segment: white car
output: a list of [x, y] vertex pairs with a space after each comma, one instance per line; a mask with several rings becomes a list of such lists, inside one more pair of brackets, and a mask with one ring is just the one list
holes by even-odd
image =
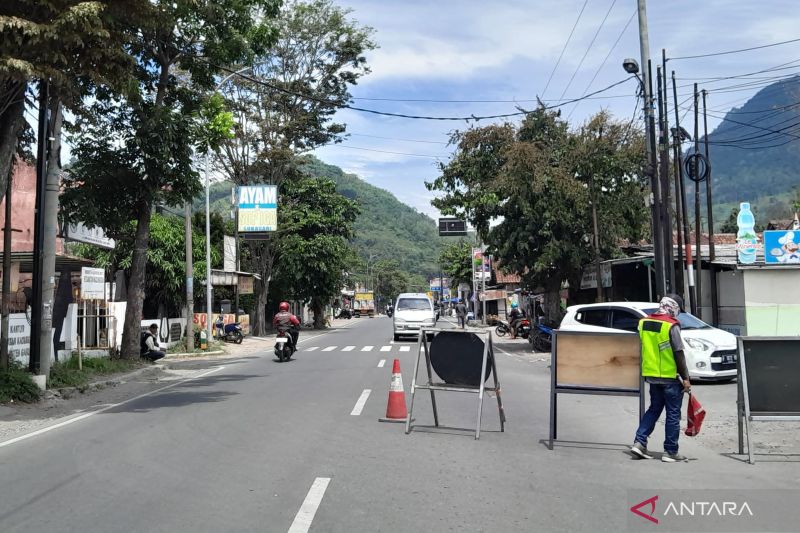
[[[729, 380], [736, 377], [737, 344], [735, 335], [711, 326], [688, 313], [681, 313], [678, 318], [681, 326], [681, 335], [685, 345], [686, 362], [691, 379], [722, 380]], [[570, 306], [560, 325], [559, 330], [580, 331], [618, 331], [637, 332], [639, 319], [657, 311], [658, 304], [647, 302], [607, 302], [603, 303]]]
[[398, 341], [402, 335], [411, 335], [418, 336], [421, 327], [433, 327], [436, 323], [437, 317], [432, 300], [424, 293], [402, 293], [397, 298], [394, 309], [393, 320], [393, 326], [394, 340]]

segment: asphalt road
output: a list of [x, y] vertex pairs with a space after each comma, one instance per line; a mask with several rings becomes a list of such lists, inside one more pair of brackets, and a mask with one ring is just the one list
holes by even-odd
[[[635, 431], [637, 403], [633, 398], [587, 396], [563, 397], [559, 404], [559, 441], [551, 452], [541, 443], [548, 435], [549, 372], [546, 362], [499, 352], [497, 362], [508, 422], [502, 434], [493, 397], [485, 400], [481, 440], [473, 440], [477, 397], [469, 394], [437, 393], [442, 428], [434, 428], [429, 395], [419, 393], [415, 407], [416, 430], [405, 436], [403, 425], [378, 422], [385, 412], [393, 358], [400, 358], [407, 395], [416, 354], [416, 341], [391, 342], [391, 321], [385, 318], [353, 319], [344, 328], [301, 337], [301, 350], [294, 361], [280, 364], [269, 350], [251, 357], [207, 363], [190, 379], [22, 440], [0, 444], [0, 532], [240, 532], [585, 531], [622, 531], [628, 529], [630, 498], [664, 489], [795, 488], [800, 480], [797, 462], [763, 461], [753, 467], [721, 450], [704, 447], [701, 440], [681, 439], [681, 451], [696, 460], [681, 465], [635, 460], [625, 453]], [[664, 432], [657, 428], [650, 448], [659, 451]]]

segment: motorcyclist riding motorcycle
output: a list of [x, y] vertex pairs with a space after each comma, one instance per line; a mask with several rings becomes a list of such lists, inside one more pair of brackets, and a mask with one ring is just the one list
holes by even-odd
[[290, 307], [288, 302], [281, 302], [279, 305], [279, 312], [273, 317], [273, 326], [277, 329], [279, 333], [289, 333], [292, 343], [293, 351], [295, 350], [298, 342], [300, 321], [296, 316], [289, 312]]

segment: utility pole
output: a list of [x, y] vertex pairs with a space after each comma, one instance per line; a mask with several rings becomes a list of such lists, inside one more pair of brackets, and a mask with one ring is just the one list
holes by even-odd
[[[55, 250], [58, 231], [58, 215], [60, 184], [60, 132], [62, 124], [62, 111], [60, 102], [57, 96], [51, 96], [50, 101], [47, 141], [47, 165], [43, 216], [42, 265], [41, 282], [42, 300], [40, 341], [39, 374], [48, 376], [54, 348], [53, 342], [52, 323], [54, 304], [55, 280]], [[61, 279], [62, 282], [71, 283], [69, 279]]]
[[676, 80], [674, 70], [672, 73], [673, 103], [675, 115], [675, 123], [677, 140], [676, 159], [676, 176], [678, 181], [679, 191], [678, 196], [680, 203], [681, 218], [683, 223], [683, 234], [681, 243], [684, 247], [686, 258], [686, 263], [690, 309], [693, 315], [697, 311], [694, 288], [694, 277], [691, 247], [691, 236], [690, 231], [685, 183], [683, 178], [682, 129], [680, 124]]
[[194, 332], [193, 325], [194, 311], [193, 288], [193, 243], [192, 214], [192, 205], [190, 201], [184, 203], [185, 223], [185, 246], [186, 300], [186, 315], [187, 319], [186, 328], [186, 347], [188, 352], [194, 351]]
[[657, 172], [658, 167], [656, 153], [655, 129], [652, 90], [652, 77], [649, 46], [649, 40], [645, 0], [637, 0], [641, 59], [642, 69], [642, 87], [644, 99], [644, 106], [646, 133], [646, 142], [648, 169], [652, 195], [651, 213], [654, 251], [654, 264], [656, 272], [656, 290], [659, 296], [663, 296], [665, 292], [665, 275], [662, 240], [661, 215], [661, 205]]
[[[684, 252], [683, 244], [684, 244], [682, 221], [683, 221], [682, 210], [681, 186], [680, 181], [682, 176], [681, 169], [681, 150], [680, 148], [682, 136], [676, 109], [676, 122], [675, 126], [672, 130], [673, 168], [674, 193], [675, 199], [675, 225], [677, 233], [677, 257], [678, 268], [675, 269], [676, 275], [675, 291], [687, 300], [686, 294]], [[672, 76], [673, 87], [675, 85], [674, 70]], [[665, 83], [665, 102], [668, 100]]]
[[669, 123], [667, 109], [666, 57], [666, 50], [662, 48], [662, 67], [659, 71], [658, 82], [658, 100], [661, 132], [659, 140], [660, 154], [660, 180], [663, 222], [664, 248], [665, 267], [667, 284], [664, 289], [668, 292], [675, 292], [675, 270], [673, 246], [673, 240], [672, 221], [670, 213], [671, 202], [670, 197], [669, 158]]
[[204, 177], [205, 185], [205, 209], [206, 243], [206, 323], [207, 341], [209, 347], [212, 340], [212, 327], [213, 297], [212, 276], [211, 253], [210, 218], [210, 203], [209, 196], [210, 192], [209, 175], [209, 168], [210, 148], [207, 144], [206, 148]]
[[599, 232], [596, 205], [596, 198], [594, 182], [594, 175], [592, 175], [590, 181], [590, 193], [592, 210], [593, 228], [593, 236], [595, 256], [594, 260], [595, 266], [596, 284], [596, 301], [599, 303], [604, 301], [602, 283], [602, 272], [600, 258], [600, 249]]
[[235, 255], [236, 285], [234, 289], [235, 295], [235, 308], [234, 312], [235, 316], [235, 322], [239, 323], [240, 292], [239, 285], [240, 257], [239, 224], [239, 216], [238, 203], [235, 201], [236, 187], [235, 185], [232, 190], [232, 200], [234, 212], [233, 221], [234, 219], [234, 231]]
[[42, 276], [43, 272], [42, 253], [44, 233], [44, 210], [47, 167], [47, 138], [49, 129], [48, 118], [49, 84], [43, 79], [39, 85], [39, 107], [37, 149], [36, 180], [36, 194], [34, 218], [34, 238], [32, 287], [30, 348], [29, 369], [32, 374], [40, 374], [40, 341], [42, 329]]
[[9, 311], [10, 289], [11, 252], [12, 242], [11, 238], [12, 228], [11, 224], [12, 180], [15, 163], [13, 160], [7, 181], [5, 199], [5, 212], [3, 246], [3, 268], [2, 291], [2, 300], [1, 307], [2, 317], [0, 345], [0, 371], [9, 369], [8, 337], [9, 335]]
[[[695, 202], [695, 213], [696, 255], [697, 275], [696, 286], [697, 316], [702, 319], [702, 265], [701, 242], [701, 233], [702, 229], [700, 207], [699, 159], [695, 156], [694, 160]], [[694, 83], [694, 116], [695, 120], [694, 127], [695, 155], [700, 154], [699, 135], [699, 99], [698, 84]]]
[[712, 170], [710, 162], [706, 101], [707, 91], [703, 89], [702, 93], [703, 111], [704, 133], [704, 151], [706, 159], [708, 174], [706, 180], [707, 215], [710, 255], [710, 282], [712, 313], [712, 325], [718, 326], [719, 320], [717, 285], [716, 271], [713, 264], [715, 257], [715, 246], [712, 195]]

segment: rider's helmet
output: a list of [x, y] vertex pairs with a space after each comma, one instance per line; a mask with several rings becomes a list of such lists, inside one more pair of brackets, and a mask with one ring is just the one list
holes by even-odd
[[518, 304], [516, 303], [512, 303], [511, 306], [512, 309], [514, 309], [518, 308]]
[[279, 311], [282, 312], [288, 312], [290, 307], [288, 302], [284, 302], [286, 301], [279, 303]]

